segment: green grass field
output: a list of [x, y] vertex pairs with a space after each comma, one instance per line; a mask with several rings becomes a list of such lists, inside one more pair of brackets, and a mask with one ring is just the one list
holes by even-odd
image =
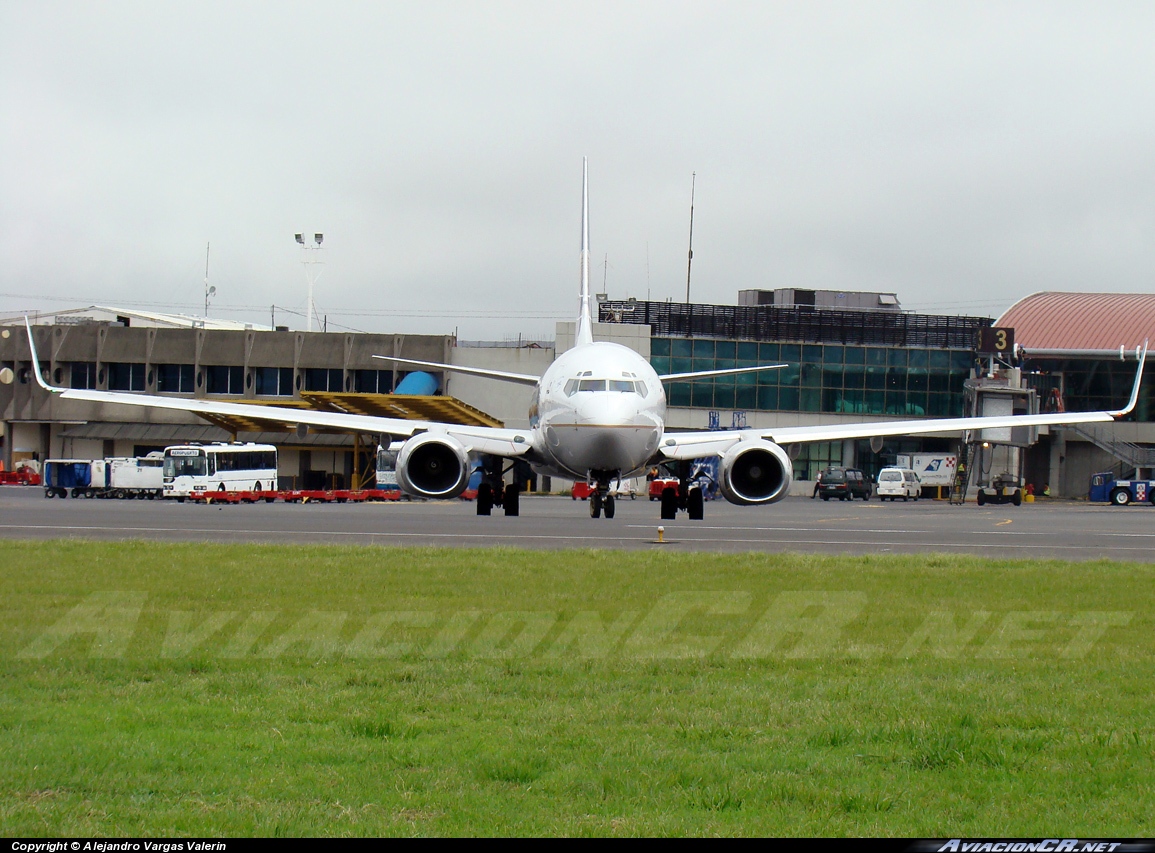
[[187, 545], [0, 542], [0, 826], [8, 836], [595, 835], [1142, 836], [1155, 826], [1154, 566], [1127, 563], [993, 562], [950, 556], [852, 558], [764, 555]]

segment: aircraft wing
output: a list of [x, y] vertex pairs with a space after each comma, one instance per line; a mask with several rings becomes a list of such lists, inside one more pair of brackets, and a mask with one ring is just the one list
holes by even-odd
[[918, 435], [981, 429], [1110, 422], [1131, 412], [1137, 402], [1147, 350], [1144, 344], [1129, 402], [1123, 409], [1109, 411], [1049, 413], [1045, 414], [846, 423], [722, 431], [676, 432], [665, 434], [659, 448], [660, 454], [669, 459], [690, 459], [723, 454], [741, 440], [766, 440], [781, 445], [881, 436]]
[[480, 368], [460, 366], [381, 355], [372, 355], [373, 358], [405, 365], [478, 376], [525, 385], [536, 385], [540, 379], [540, 376]]
[[660, 381], [691, 381], [696, 379], [761, 371], [766, 370], [782, 369], [788, 366], [787, 364], [777, 364], [748, 367], [668, 374], [659, 375]]
[[29, 323], [28, 332], [36, 381], [45, 390], [64, 399], [183, 411], [196, 414], [229, 416], [375, 434], [386, 434], [396, 437], [408, 437], [421, 432], [437, 432], [450, 435], [459, 440], [470, 451], [510, 457], [523, 456], [532, 449], [532, 432], [525, 430], [448, 424], [439, 422], [380, 417], [347, 413], [250, 404], [206, 399], [174, 397], [133, 393], [61, 388], [49, 385], [40, 374], [39, 363]]

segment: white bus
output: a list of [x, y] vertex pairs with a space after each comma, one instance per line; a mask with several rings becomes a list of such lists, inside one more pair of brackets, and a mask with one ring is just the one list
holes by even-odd
[[184, 445], [167, 447], [164, 452], [163, 479], [164, 497], [182, 499], [194, 494], [222, 491], [248, 491], [277, 490], [277, 451], [273, 445], [249, 443], [214, 443], [206, 445]]

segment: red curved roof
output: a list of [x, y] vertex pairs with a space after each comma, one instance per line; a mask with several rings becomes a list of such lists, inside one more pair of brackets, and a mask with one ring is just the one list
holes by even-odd
[[994, 324], [1015, 329], [1015, 342], [1029, 353], [1032, 349], [1115, 350], [1122, 346], [1131, 349], [1150, 339], [1155, 344], [1155, 294], [1039, 292], [1023, 298], [1012, 306]]

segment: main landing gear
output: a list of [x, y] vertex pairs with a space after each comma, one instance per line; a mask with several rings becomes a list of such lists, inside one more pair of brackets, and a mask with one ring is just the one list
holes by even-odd
[[503, 508], [507, 517], [519, 517], [519, 503], [520, 489], [518, 484], [504, 484], [504, 475], [508, 469], [503, 470], [500, 457], [489, 457], [483, 467], [483, 478], [477, 489], [476, 510], [478, 516], [490, 516], [494, 506]]
[[681, 461], [678, 465], [678, 476], [679, 482], [677, 486], [670, 485], [665, 487], [661, 494], [661, 518], [666, 521], [675, 519], [679, 510], [685, 510], [690, 520], [702, 520], [704, 516], [704, 494], [700, 485], [690, 479], [689, 463]]

